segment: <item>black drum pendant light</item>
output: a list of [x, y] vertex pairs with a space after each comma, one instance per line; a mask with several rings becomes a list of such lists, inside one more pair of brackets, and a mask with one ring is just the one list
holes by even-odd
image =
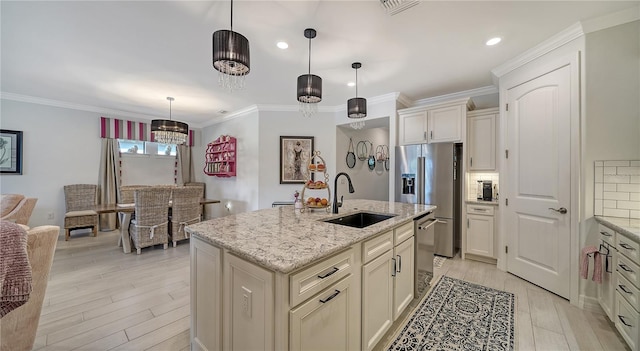
[[347, 105], [347, 112], [348, 118], [357, 119], [349, 124], [354, 129], [360, 129], [364, 127], [365, 123], [362, 119], [367, 116], [367, 103], [365, 98], [359, 98], [358, 93], [357, 70], [363, 65], [359, 62], [354, 62], [351, 67], [356, 70], [356, 97], [348, 100]]
[[304, 32], [304, 36], [309, 39], [309, 53], [308, 74], [300, 75], [297, 80], [297, 99], [299, 102], [301, 112], [305, 117], [309, 117], [317, 112], [317, 105], [322, 99], [322, 78], [316, 75], [311, 75], [310, 70], [311, 44], [311, 39], [316, 37], [316, 29], [307, 28]]
[[188, 125], [185, 123], [171, 120], [171, 102], [175, 100], [173, 97], [167, 97], [170, 103], [170, 120], [160, 119], [154, 119], [151, 123], [151, 130], [154, 135], [154, 141], [159, 143], [170, 144], [183, 144], [187, 141], [188, 135]]
[[218, 78], [219, 85], [223, 86], [230, 91], [242, 89], [244, 87], [245, 77], [250, 71], [250, 52], [248, 39], [239, 33], [233, 31], [233, 0], [231, 0], [231, 30], [219, 30], [214, 32], [212, 41], [213, 49], [213, 65], [215, 69], [219, 71]]

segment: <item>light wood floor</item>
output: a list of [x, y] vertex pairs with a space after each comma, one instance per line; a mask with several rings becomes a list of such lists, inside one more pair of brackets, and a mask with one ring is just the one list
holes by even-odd
[[[164, 250], [160, 247], [143, 249], [142, 255], [123, 254], [121, 248], [116, 247], [118, 232], [102, 232], [95, 238], [85, 234], [76, 234], [67, 242], [61, 237], [58, 243], [34, 349], [45, 350], [189, 350], [189, 241], [182, 241], [177, 247]], [[626, 350], [626, 345], [606, 316], [574, 307], [561, 298], [510, 274], [497, 270], [495, 266], [469, 260], [447, 259], [441, 268], [436, 268], [434, 280], [444, 274], [456, 278], [515, 293], [518, 307], [516, 347], [521, 350]]]

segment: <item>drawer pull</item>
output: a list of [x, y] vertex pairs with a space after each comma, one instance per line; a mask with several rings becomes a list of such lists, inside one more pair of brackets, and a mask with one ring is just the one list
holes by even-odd
[[625, 293], [628, 294], [632, 294], [632, 292], [628, 290], [627, 289], [625, 285], [620, 284], [618, 285], [620, 289], [621, 290]]
[[630, 327], [634, 327], [630, 324], [628, 324], [625, 320], [623, 316], [619, 315], [618, 316], [619, 319], [625, 326]]
[[629, 267], [624, 264], [619, 264], [619, 267], [623, 269], [623, 270], [627, 272], [632, 272], [633, 274], [633, 270], [629, 268]]
[[317, 277], [321, 279], [322, 279], [326, 278], [335, 273], [339, 270], [337, 267], [333, 267], [333, 269], [329, 272], [323, 275], [318, 275]]
[[633, 251], [636, 251], [634, 250], [636, 249], [631, 246], [625, 243], [620, 243], [620, 246], [625, 249]]
[[600, 234], [604, 235], [605, 236], [610, 237], [613, 235], [611, 234], [610, 233], [601, 231]]
[[394, 277], [396, 276], [396, 272], [397, 262], [395, 258], [390, 259], [393, 261], [393, 265], [392, 272], [391, 276]]
[[480, 212], [486, 212], [487, 210], [488, 209], [483, 209], [475, 208], [472, 210]]
[[397, 272], [401, 272], [401, 257], [402, 256], [398, 255], [397, 256], [398, 260], [397, 258], [398, 265]]
[[334, 293], [326, 298], [324, 299], [320, 299], [319, 302], [324, 303], [325, 303], [331, 300], [337, 296], [342, 291], [340, 291], [336, 289]]

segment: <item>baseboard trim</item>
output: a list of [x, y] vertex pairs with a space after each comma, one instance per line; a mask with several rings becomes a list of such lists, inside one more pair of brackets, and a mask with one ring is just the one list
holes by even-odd
[[485, 257], [468, 253], [465, 254], [465, 259], [468, 259], [478, 261], [485, 263], [496, 265], [497, 264], [497, 260], [494, 258]]
[[579, 303], [578, 307], [584, 310], [600, 314], [606, 315], [605, 311], [602, 308], [597, 298], [595, 297], [588, 296], [584, 295], [580, 295], [579, 299]]

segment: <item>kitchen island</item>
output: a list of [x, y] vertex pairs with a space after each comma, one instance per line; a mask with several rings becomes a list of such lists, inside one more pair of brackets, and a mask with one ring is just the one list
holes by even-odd
[[[191, 341], [193, 350], [243, 350], [247, 349], [278, 350], [318, 349], [371, 350], [413, 298], [414, 261], [413, 218], [434, 210], [436, 206], [365, 200], [346, 200], [338, 215], [316, 210], [297, 214], [292, 207], [273, 208], [223, 217], [187, 226], [186, 231], [191, 234]], [[328, 223], [323, 220], [359, 212], [370, 212], [395, 216], [361, 229]]]

